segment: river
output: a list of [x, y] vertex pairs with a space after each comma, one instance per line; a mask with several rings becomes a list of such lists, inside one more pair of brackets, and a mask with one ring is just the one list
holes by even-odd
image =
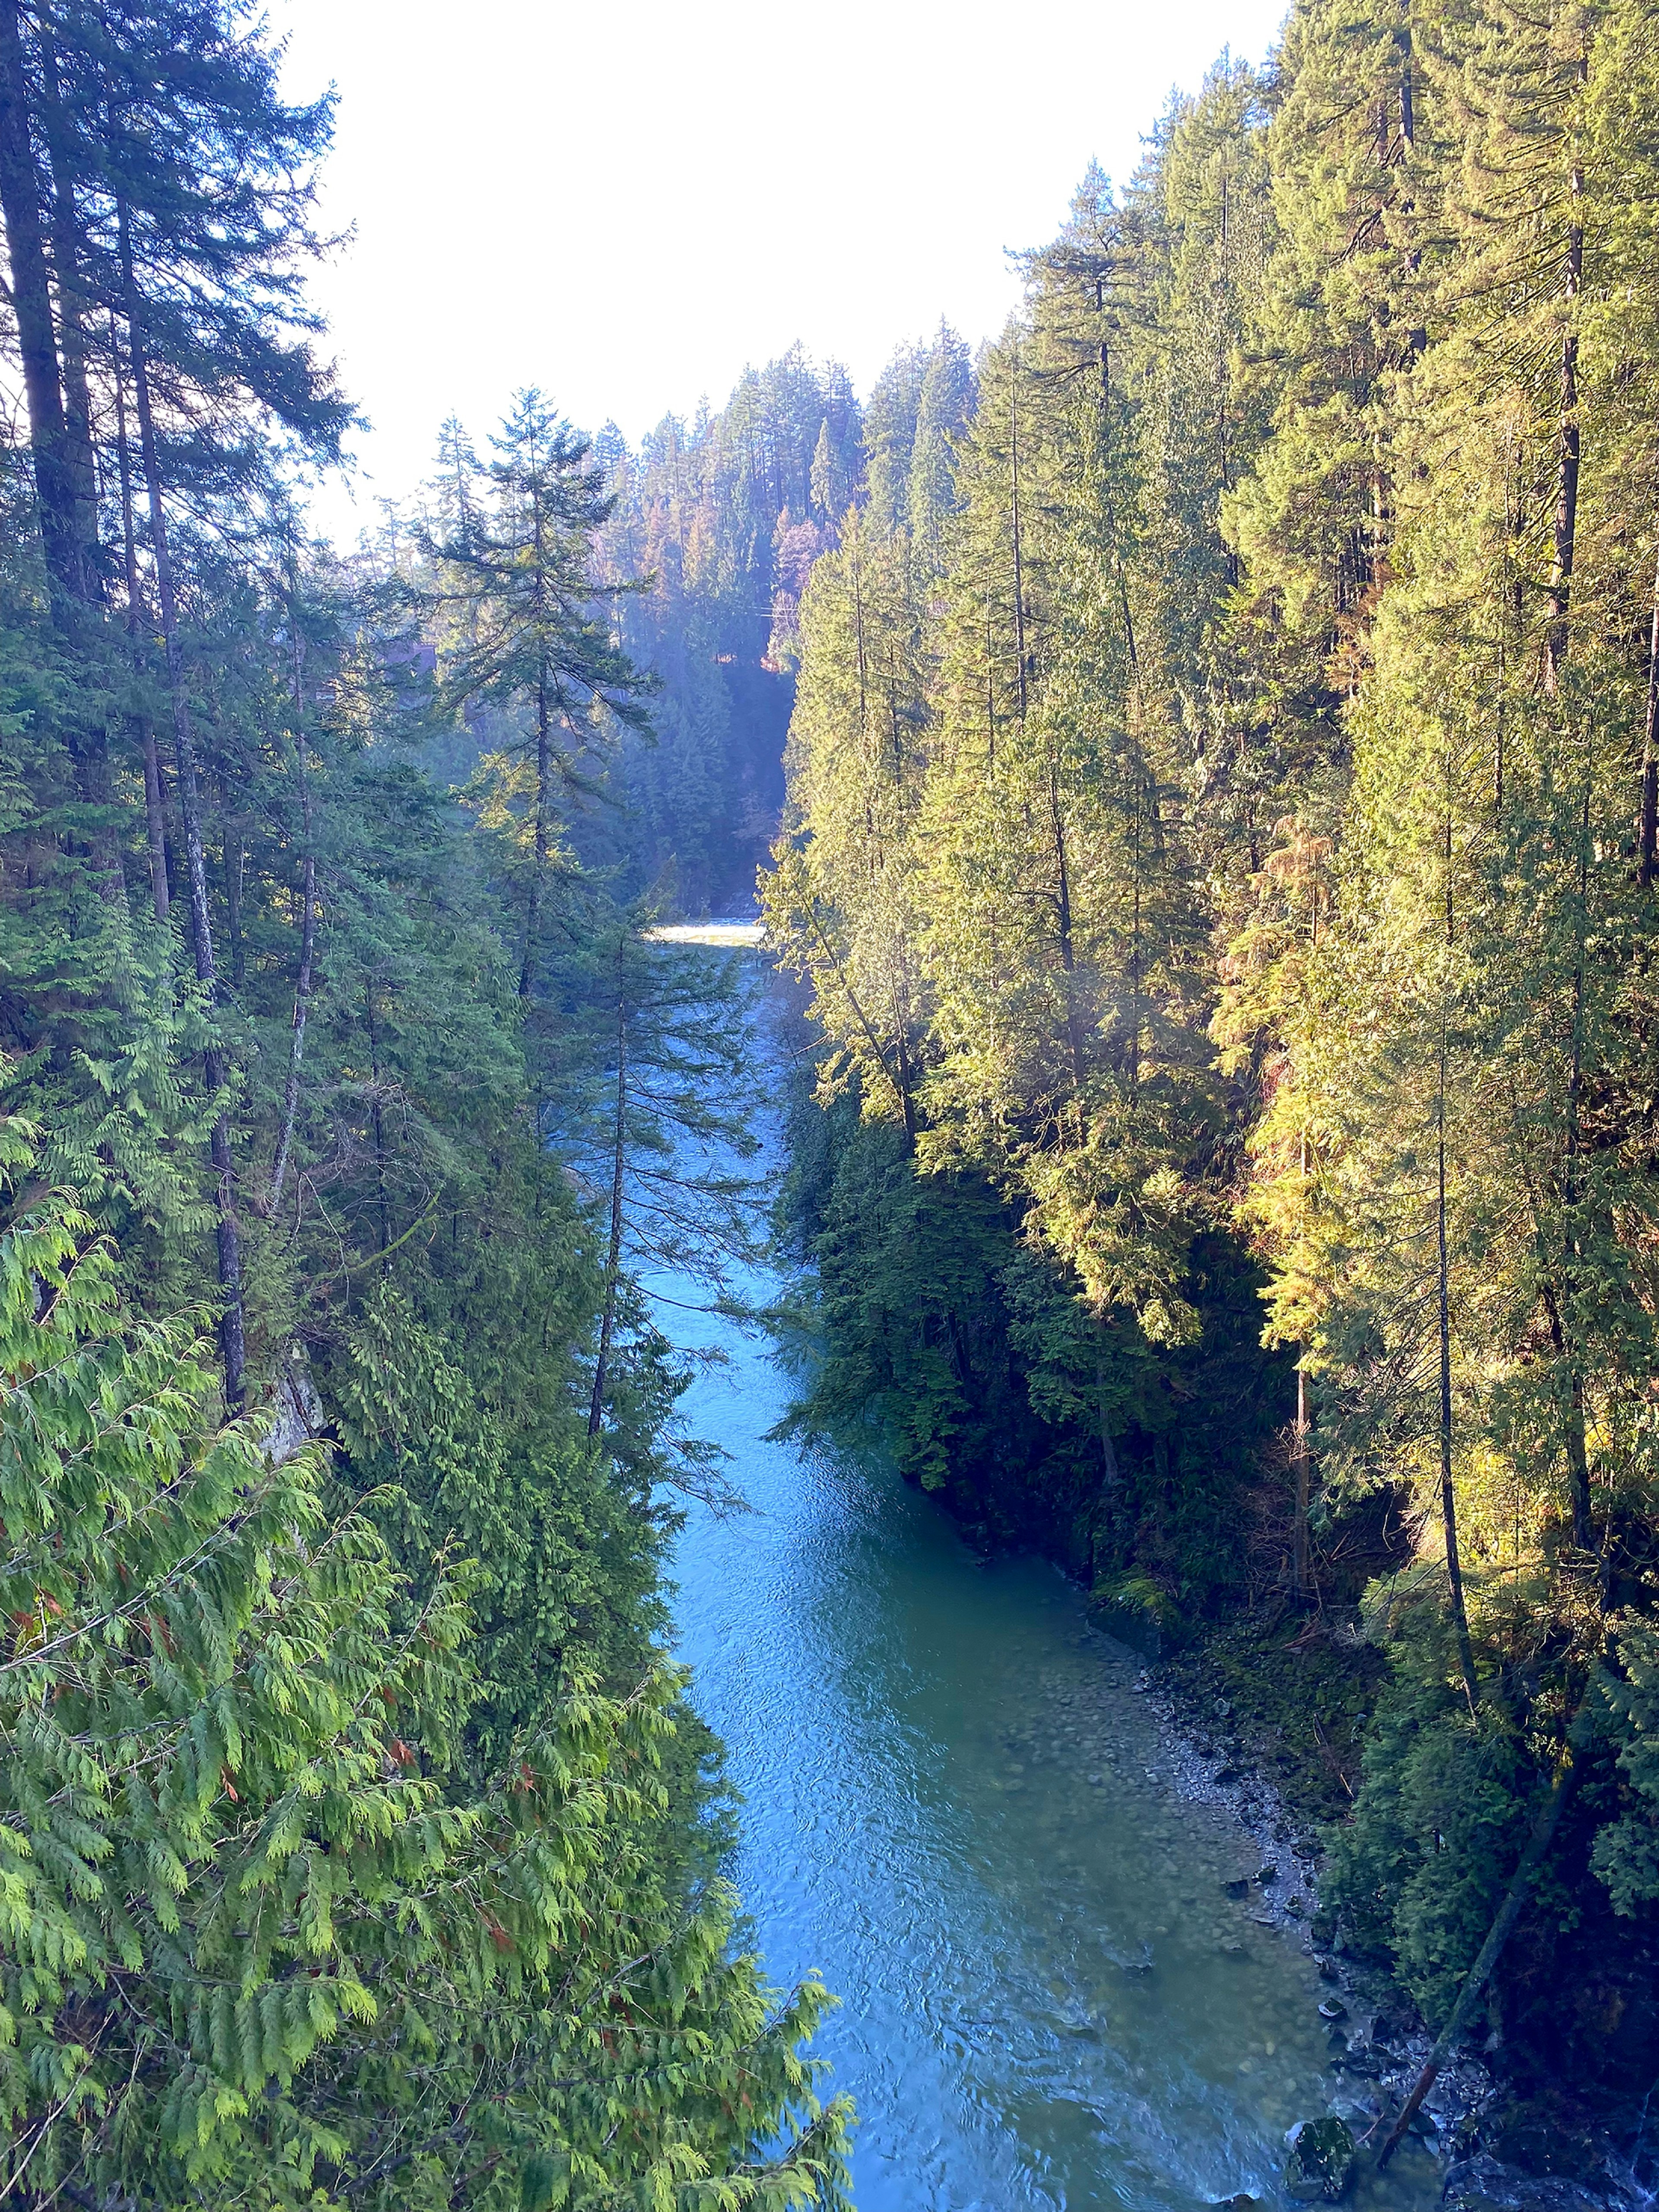
[[[724, 1518], [693, 1505], [674, 1559], [678, 1652], [695, 1668], [695, 1703], [725, 1741], [731, 1777], [744, 1801], [734, 1876], [775, 1982], [817, 1968], [841, 2000], [817, 2045], [860, 2109], [853, 2172], [860, 2212], [1013, 2212], [1013, 2208], [1191, 2208], [1243, 2193], [1279, 2202], [1284, 2130], [1296, 2118], [1322, 2114], [1334, 2096], [1313, 1962], [1226, 1889], [1261, 1858], [1224, 1813], [1172, 1796], [1131, 1654], [1091, 1628], [1080, 1592], [1042, 1561], [978, 1559], [939, 1510], [893, 1477], [873, 1452], [767, 1442], [790, 1398], [790, 1380], [763, 1341], [694, 1310], [694, 1287], [658, 1277], [663, 1326], [681, 1344], [719, 1345], [730, 1364], [700, 1376], [685, 1403], [693, 1429], [722, 1445], [751, 1512]], [[1437, 2194], [1427, 2156], [1408, 2149], [1385, 2183], [1361, 2180], [1360, 2212], [1417, 2212]]]

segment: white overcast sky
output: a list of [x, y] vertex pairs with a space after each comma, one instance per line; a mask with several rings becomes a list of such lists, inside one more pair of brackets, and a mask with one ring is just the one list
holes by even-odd
[[482, 439], [519, 386], [534, 382], [585, 428], [613, 417], [631, 438], [706, 394], [718, 405], [746, 362], [761, 363], [799, 338], [816, 356], [845, 361], [862, 392], [898, 342], [933, 330], [942, 313], [973, 342], [1000, 327], [1016, 294], [1005, 252], [1051, 236], [1091, 156], [1121, 181], [1172, 86], [1192, 89], [1222, 48], [1259, 60], [1282, 18], [1285, 0], [1006, 0], [996, 8], [937, 0], [845, 0], [814, 9], [744, 0], [643, 0], [579, 8], [521, 0], [268, 0], [272, 32], [287, 37], [289, 95], [338, 88], [337, 140], [325, 172], [325, 223], [356, 236], [313, 282], [348, 389], [370, 417], [354, 494], [327, 489], [317, 520], [345, 540], [425, 474], [441, 420], [453, 410]]

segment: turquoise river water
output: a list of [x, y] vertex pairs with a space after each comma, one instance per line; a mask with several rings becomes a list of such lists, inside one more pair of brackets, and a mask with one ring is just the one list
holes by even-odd
[[[664, 1325], [680, 1343], [720, 1344], [730, 1362], [700, 1378], [687, 1401], [692, 1427], [729, 1453], [728, 1474], [754, 1510], [724, 1519], [695, 1505], [676, 1551], [678, 1648], [695, 1669], [695, 1702], [726, 1742], [731, 1775], [744, 1802], [734, 1877], [775, 1983], [817, 1969], [841, 2000], [818, 2044], [860, 2110], [853, 2175], [860, 2212], [1014, 2212], [1014, 2208], [1193, 2208], [1243, 2193], [1278, 2203], [1286, 2126], [1328, 2110], [1334, 2094], [1312, 1961], [1224, 1888], [1261, 1857], [1220, 1809], [1183, 1803], [1170, 1790], [1132, 1656], [1091, 1628], [1081, 1595], [1052, 1567], [1030, 1558], [981, 1561], [932, 1502], [904, 1487], [872, 1454], [767, 1442], [792, 1393], [767, 1344], [693, 1310], [694, 1288], [658, 1278]], [[1437, 2194], [1427, 2156], [1408, 2149], [1384, 2184], [1361, 2180], [1358, 2212], [1419, 2212]]]

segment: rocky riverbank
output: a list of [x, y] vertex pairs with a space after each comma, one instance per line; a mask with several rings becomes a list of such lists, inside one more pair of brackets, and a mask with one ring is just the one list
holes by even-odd
[[[1235, 1646], [1218, 1658], [1200, 1648], [1139, 1664], [1133, 1682], [1158, 1735], [1157, 1767], [1174, 1796], [1225, 1810], [1261, 1862], [1243, 1887], [1251, 1920], [1297, 1943], [1316, 1960], [1321, 1978], [1320, 2016], [1328, 2030], [1331, 2069], [1338, 2086], [1329, 2110], [1347, 2123], [1363, 2154], [1375, 2151], [1428, 2055], [1432, 2040], [1414, 2007], [1388, 1975], [1348, 1955], [1320, 1911], [1321, 1824], [1310, 1808], [1329, 1802], [1328, 1771], [1310, 1786], [1286, 1758], [1285, 1730], [1238, 1707], [1240, 1650]], [[1456, 2212], [1649, 2212], [1659, 2196], [1659, 2120], [1649, 2130], [1647, 2108], [1613, 2115], [1601, 2126], [1562, 2125], [1559, 2114], [1520, 2100], [1503, 2071], [1502, 2055], [1464, 2051], [1441, 2071], [1413, 2126], [1441, 2166], [1444, 2203]], [[1333, 1755], [1321, 1763], [1343, 1778]]]

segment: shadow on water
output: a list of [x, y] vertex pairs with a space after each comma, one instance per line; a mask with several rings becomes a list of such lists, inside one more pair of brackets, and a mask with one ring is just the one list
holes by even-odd
[[[694, 1505], [676, 1554], [676, 1620], [697, 1705], [726, 1741], [732, 1778], [745, 1799], [735, 1876], [773, 1978], [782, 1984], [817, 1967], [842, 2000], [820, 2046], [861, 2115], [853, 2169], [861, 2212], [1002, 2212], [1017, 2206], [1189, 2208], [1243, 2192], [1277, 2202], [1285, 2127], [1327, 2109], [1333, 2093], [1311, 1962], [1226, 1894], [1226, 1882], [1255, 1868], [1249, 1846], [1220, 1812], [1176, 1802], [1155, 1778], [1156, 1729], [1131, 1686], [1137, 1662], [1090, 1628], [1079, 1592], [1034, 1559], [979, 1560], [936, 1508], [889, 1474], [873, 1455], [765, 1441], [789, 1399], [788, 1379], [763, 1346], [714, 1319], [672, 1310], [676, 1339], [722, 1344], [731, 1363], [701, 1377], [686, 1402], [693, 1427], [731, 1454], [730, 1474], [756, 1510], [724, 1521]], [[1384, 2182], [1362, 2180], [1358, 2212], [1416, 2212], [1437, 2193], [1427, 2156], [1409, 2151]]]

